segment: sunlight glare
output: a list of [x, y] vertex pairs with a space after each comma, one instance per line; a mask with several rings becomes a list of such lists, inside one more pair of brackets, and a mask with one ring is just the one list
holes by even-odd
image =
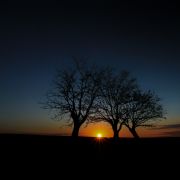
[[98, 137], [99, 139], [102, 138], [102, 134], [100, 133], [98, 133], [97, 135], [97, 139]]

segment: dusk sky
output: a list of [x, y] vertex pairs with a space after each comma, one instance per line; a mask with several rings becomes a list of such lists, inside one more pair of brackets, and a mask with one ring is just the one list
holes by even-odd
[[[162, 98], [162, 103], [167, 113], [167, 119], [159, 122], [157, 128], [151, 129], [139, 130], [140, 135], [144, 137], [151, 136], [180, 136], [180, 42], [180, 24], [178, 12], [175, 1], [164, 0], [161, 4], [151, 0], [147, 1], [126, 1], [123, 3], [116, 3], [119, 1], [62, 1], [52, 1], [34, 1], [6, 1], [1, 4], [0, 15], [0, 125], [0, 133], [25, 133], [48, 134], [70, 134], [70, 129], [64, 126], [59, 122], [53, 121], [47, 111], [41, 108], [39, 102], [43, 100], [46, 93], [51, 87], [56, 70], [72, 66], [72, 56], [79, 57], [87, 57], [89, 62], [94, 62], [100, 66], [112, 66], [119, 70], [126, 69], [130, 71], [134, 77], [136, 77], [140, 85], [144, 89], [151, 89]], [[110, 126], [102, 124], [96, 124], [80, 130], [80, 135], [93, 136], [99, 131], [105, 136], [112, 136]], [[130, 136], [124, 129], [119, 136]]]

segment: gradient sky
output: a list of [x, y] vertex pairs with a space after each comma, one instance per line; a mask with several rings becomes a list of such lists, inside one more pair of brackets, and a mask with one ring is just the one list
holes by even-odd
[[[153, 1], [126, 1], [123, 3], [116, 3], [119, 1], [59, 1], [50, 1], [35, 2], [19, 1], [6, 1], [1, 4], [0, 15], [0, 80], [1, 84], [0, 89], [0, 133], [30, 133], [53, 134], [70, 134], [70, 129], [57, 122], [51, 120], [48, 112], [42, 109], [38, 103], [44, 98], [45, 93], [49, 90], [57, 68], [61, 69], [72, 65], [72, 56], [81, 57], [88, 57], [89, 61], [95, 62], [100, 66], [110, 65], [119, 69], [127, 69], [137, 78], [142, 88], [154, 90], [162, 99], [162, 102], [167, 112], [167, 119], [160, 123], [158, 128], [147, 130], [139, 130], [140, 136], [180, 136], [180, 66], [180, 25], [178, 12], [176, 2], [165, 0], [161, 2]], [[102, 124], [98, 124], [81, 130], [81, 135], [93, 136], [100, 131], [106, 136], [113, 135], [108, 126]], [[124, 129], [121, 133], [122, 136], [130, 136]]]

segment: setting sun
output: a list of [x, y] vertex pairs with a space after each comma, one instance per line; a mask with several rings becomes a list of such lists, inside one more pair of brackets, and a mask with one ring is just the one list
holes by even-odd
[[97, 138], [102, 138], [102, 134], [100, 133], [98, 133], [97, 136]]

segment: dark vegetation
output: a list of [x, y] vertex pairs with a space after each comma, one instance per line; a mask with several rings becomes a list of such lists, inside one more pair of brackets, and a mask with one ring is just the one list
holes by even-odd
[[123, 138], [115, 141], [113, 138], [104, 138], [100, 139], [92, 137], [80, 137], [75, 139], [71, 137], [56, 136], [24, 135], [12, 135], [0, 135], [1, 151], [5, 153], [9, 157], [16, 157], [24, 155], [26, 158], [30, 158], [34, 156], [37, 158], [46, 158], [51, 157], [59, 159], [65, 159], [69, 160], [75, 158], [82, 159], [87, 158], [85, 159], [108, 158], [112, 159], [116, 157], [117, 161], [122, 158], [123, 159], [131, 159], [142, 158], [145, 154], [147, 159], [151, 158], [151, 155], [159, 156], [159, 158], [167, 158], [171, 155], [172, 157], [178, 154], [180, 149], [180, 138], [174, 138], [176, 137], [168, 138], [143, 138], [139, 139], [127, 138]]
[[48, 136], [24, 135], [0, 135], [0, 145], [1, 173], [5, 173], [5, 177], [17, 177], [46, 178], [75, 179], [82, 179], [117, 178], [119, 177], [124, 178], [128, 177], [133, 178], [137, 176], [142, 179], [146, 176], [151, 179], [160, 175], [161, 178], [170, 175], [171, 178], [175, 178], [178, 173], [178, 164], [180, 160], [180, 138], [169, 138], [129, 139], [123, 139], [115, 140], [106, 138], [99, 140], [95, 138], [87, 138], [83, 137], [75, 138], [70, 137]]

